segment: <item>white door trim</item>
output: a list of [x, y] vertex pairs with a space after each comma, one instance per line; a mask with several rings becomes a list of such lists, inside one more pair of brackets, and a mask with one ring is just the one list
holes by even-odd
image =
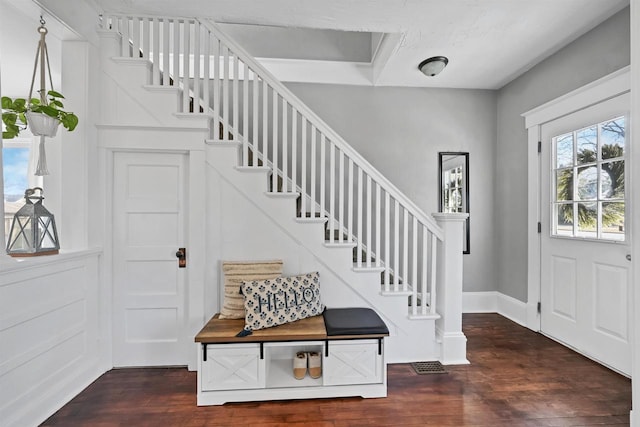
[[[188, 315], [185, 333], [189, 343], [205, 323], [205, 282], [206, 236], [204, 232], [206, 228], [206, 172], [204, 147], [197, 149], [176, 149], [164, 148], [152, 149], [140, 147], [115, 147], [100, 147], [101, 155], [102, 184], [104, 189], [104, 210], [108, 216], [104, 222], [104, 283], [108, 285], [100, 292], [103, 298], [102, 307], [106, 315], [102, 326], [106, 332], [108, 353], [105, 357], [105, 369], [113, 368], [112, 341], [113, 330], [111, 326], [113, 309], [112, 299], [113, 295], [113, 258], [111, 254], [113, 249], [113, 175], [114, 157], [116, 152], [157, 152], [187, 154], [187, 202], [186, 233], [189, 244], [188, 253], [187, 298], [187, 309]], [[188, 369], [194, 372], [197, 368], [197, 347], [194, 342], [187, 350]]]
[[527, 141], [528, 171], [528, 207], [527, 211], [528, 243], [528, 261], [527, 284], [528, 291], [527, 308], [527, 327], [535, 331], [540, 331], [540, 316], [537, 309], [540, 298], [541, 263], [541, 243], [538, 231], [538, 223], [541, 217], [540, 195], [541, 175], [541, 168], [538, 150], [538, 145], [541, 135], [541, 126], [545, 123], [619, 95], [630, 91], [631, 81], [631, 67], [628, 66], [522, 114], [525, 119], [525, 125], [528, 135]]
[[[631, 0], [630, 38], [631, 42], [631, 119], [631, 123], [640, 123], [640, 42], [640, 0]], [[640, 427], [640, 327], [635, 327], [632, 331], [633, 335], [632, 340], [632, 407], [636, 409], [630, 413], [630, 426]], [[631, 274], [632, 292], [633, 298], [631, 315], [635, 317], [631, 325], [640, 325], [640, 287], [640, 268], [636, 268], [638, 262], [632, 258]], [[640, 150], [632, 150], [630, 157], [632, 183], [640, 183]], [[635, 232], [632, 236], [631, 242], [632, 248], [632, 256], [636, 258], [637, 254], [633, 253], [633, 248], [640, 248], [640, 233]], [[632, 187], [630, 200], [634, 206], [640, 206], [640, 192]], [[631, 134], [632, 145], [634, 146], [638, 143], [639, 139], [632, 129]]]

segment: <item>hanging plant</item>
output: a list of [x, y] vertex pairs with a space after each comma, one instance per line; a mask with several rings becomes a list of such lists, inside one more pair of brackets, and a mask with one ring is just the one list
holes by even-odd
[[3, 139], [9, 139], [15, 138], [29, 125], [34, 135], [55, 136], [58, 127], [61, 123], [68, 131], [73, 131], [76, 127], [79, 121], [77, 116], [72, 112], [63, 111], [64, 105], [60, 100], [65, 98], [62, 94], [53, 90], [49, 90], [47, 94], [49, 98], [47, 103], [43, 103], [39, 98], [31, 98], [28, 104], [25, 98], [19, 98], [13, 99], [6, 97], [1, 97], [2, 115], [2, 120], [5, 126], [5, 131], [3, 131]]

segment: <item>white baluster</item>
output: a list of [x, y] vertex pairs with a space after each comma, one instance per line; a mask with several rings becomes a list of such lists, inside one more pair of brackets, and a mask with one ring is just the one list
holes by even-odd
[[303, 116], [301, 116], [301, 162], [300, 160], [301, 168], [300, 174], [301, 176], [301, 217], [305, 219], [307, 208], [306, 210], [307, 187], [307, 154], [307, 130], [308, 124], [306, 118]]
[[[412, 271], [412, 284], [413, 290], [412, 295], [413, 301], [412, 308], [412, 312], [415, 316], [417, 313], [418, 279], [418, 233], [417, 226], [418, 228], [417, 218], [412, 215], [412, 221], [413, 227], [411, 235], [412, 237], [412, 265], [411, 263]], [[424, 299], [422, 299], [420, 304], [424, 304]]]
[[373, 246], [372, 237], [372, 202], [373, 204], [372, 195], [372, 188], [371, 177], [367, 173], [366, 192], [366, 207], [365, 211], [367, 216], [366, 223], [366, 266], [371, 268], [371, 262]]
[[[436, 314], [436, 292], [437, 286], [436, 281], [437, 273], [436, 269], [437, 263], [437, 238], [432, 234], [434, 233], [429, 233], [431, 238], [430, 264], [431, 264], [430, 291], [430, 297], [429, 308], [430, 314]], [[427, 232], [427, 231], [425, 226], [425, 237]], [[426, 243], [426, 237], [425, 240]]]
[[221, 77], [223, 85], [222, 95], [223, 99], [221, 113], [222, 111], [223, 135], [222, 141], [230, 140], [228, 136], [230, 131], [229, 94], [230, 65], [229, 62], [229, 48], [221, 42], [222, 51], [221, 52], [223, 59], [223, 68]]
[[263, 80], [262, 91], [262, 98], [263, 102], [262, 111], [262, 120], [263, 118], [262, 127], [262, 149], [263, 161], [265, 167], [268, 159], [268, 120], [269, 116], [268, 111], [268, 85], [266, 81], [267, 80]]
[[180, 77], [180, 31], [181, 23], [177, 19], [173, 21], [173, 71], [172, 69], [173, 77], [173, 85], [177, 87]]
[[325, 139], [325, 135], [321, 132], [320, 147], [320, 212], [321, 216], [324, 216], [326, 211], [325, 206], [325, 190], [326, 182], [325, 184], [326, 177], [325, 164], [326, 166]]
[[159, 25], [159, 21], [156, 17], [152, 21], [152, 42], [153, 46], [152, 59], [152, 85], [160, 85], [160, 48]]
[[427, 299], [428, 293], [428, 280], [429, 256], [428, 237], [427, 233], [426, 228], [423, 224], [420, 224], [420, 228], [422, 231], [422, 251], [421, 264], [422, 268], [421, 281], [421, 287], [422, 291], [421, 298], [421, 315], [426, 315], [427, 311], [426, 309], [429, 302]]
[[341, 231], [344, 227], [344, 183], [345, 185], [344, 176], [344, 156], [341, 150], [338, 150], [339, 162], [339, 176], [338, 199], [338, 214], [339, 236], [339, 241], [341, 244], [344, 240], [344, 233]]
[[243, 100], [242, 104], [243, 108], [242, 119], [243, 127], [242, 136], [243, 134], [242, 143], [242, 166], [248, 166], [248, 150], [249, 128], [249, 69], [248, 65], [245, 61], [243, 67]]
[[200, 114], [201, 96], [200, 63], [201, 58], [200, 43], [200, 23], [196, 21], [193, 24], [193, 31], [194, 55], [193, 76], [194, 80], [193, 89], [193, 114]]
[[385, 212], [384, 217], [385, 221], [384, 240], [385, 247], [384, 254], [386, 262], [385, 263], [385, 267], [383, 275], [384, 289], [387, 293], [389, 290], [389, 272], [391, 263], [390, 246], [390, 197], [389, 192], [385, 191]]
[[393, 279], [394, 291], [398, 292], [399, 288], [399, 279], [400, 271], [399, 267], [400, 253], [399, 245], [400, 239], [399, 224], [400, 220], [399, 207], [399, 202], [394, 198], [394, 232], [393, 236], [394, 244], [394, 266]]
[[190, 64], [190, 26], [189, 22], [185, 20], [183, 27], [183, 54], [182, 63], [183, 71], [182, 82], [183, 86], [182, 91], [183, 95], [183, 101], [182, 112], [185, 113], [189, 112], [190, 97], [189, 88]]
[[311, 218], [315, 218], [315, 208], [316, 200], [315, 202], [316, 186], [316, 130], [315, 126], [311, 123], [311, 135], [310, 158], [310, 195], [311, 199], [310, 206], [310, 212]]
[[375, 266], [380, 268], [382, 255], [381, 246], [381, 189], [379, 183], [375, 183], [375, 218], [376, 222], [375, 229], [376, 238], [375, 253], [376, 253], [375, 260]]
[[409, 256], [408, 235], [408, 227], [408, 212], [406, 208], [403, 208], [403, 236], [402, 269], [403, 285], [402, 290], [406, 292], [408, 289], [409, 274], [408, 267]]
[[282, 99], [282, 137], [281, 135], [282, 143], [282, 189], [281, 191], [285, 193], [288, 192], [288, 137], [288, 104], [284, 97]]
[[291, 112], [292, 121], [291, 126], [291, 153], [292, 161], [291, 165], [292, 173], [291, 171], [292, 181], [292, 191], [297, 193], [297, 151], [298, 139], [297, 132], [298, 112], [292, 105]]
[[121, 20], [121, 27], [120, 31], [121, 35], [121, 57], [131, 57], [130, 52], [130, 48], [129, 41], [130, 37], [129, 24], [129, 19], [124, 16]]
[[259, 153], [259, 107], [259, 80], [257, 74], [253, 73], [253, 88], [252, 92], [253, 108], [253, 127], [252, 131], [253, 135], [252, 142], [253, 151], [252, 166], [257, 167], [258, 165]]
[[353, 202], [353, 195], [354, 173], [354, 165], [353, 161], [349, 156], [348, 161], [348, 174], [347, 183], [348, 187], [347, 204], [347, 222], [348, 240], [351, 244], [354, 240], [353, 235], [353, 219], [354, 215]]
[[221, 59], [220, 54], [221, 51], [220, 42], [217, 38], [214, 38], [213, 43], [214, 69], [213, 89], [214, 107], [214, 112], [215, 116], [213, 133], [214, 139], [220, 139], [220, 127], [222, 122], [221, 111], [221, 103], [220, 90], [221, 86], [220, 73], [220, 63]]
[[[148, 18], [143, 18], [142, 23], [143, 23], [142, 34], [142, 58], [149, 59], [150, 43], [150, 22]], [[138, 55], [134, 56], [137, 57]]]
[[168, 86], [170, 79], [170, 36], [171, 32], [170, 25], [170, 20], [166, 18], [163, 19], [162, 32], [163, 49], [162, 51], [163, 55], [162, 84], [164, 86]]
[[356, 263], [358, 268], [362, 268], [362, 246], [363, 236], [362, 232], [363, 212], [363, 173], [362, 169], [358, 166], [358, 173], [357, 196], [357, 225], [356, 223], [357, 231]]
[[234, 55], [232, 59], [233, 59], [233, 74], [231, 84], [232, 82], [233, 94], [233, 124], [232, 126], [234, 131], [233, 138], [235, 140], [237, 140], [237, 134], [240, 129], [239, 120], [239, 86], [240, 82], [239, 77], [239, 58]]
[[272, 100], [273, 104], [272, 121], [272, 129], [273, 133], [272, 138], [272, 151], [273, 155], [272, 160], [272, 192], [278, 192], [278, 164], [278, 148], [279, 144], [278, 131], [279, 127], [278, 116], [278, 107], [279, 97], [276, 91], [272, 87]]
[[204, 34], [203, 61], [203, 105], [205, 114], [209, 113], [211, 106], [210, 102], [211, 98], [211, 93], [210, 81], [211, 77], [210, 72], [211, 50], [211, 35], [208, 30], [205, 29]]
[[[138, 58], [140, 54], [141, 42], [140, 38], [141, 36], [140, 25], [141, 27], [141, 22], [139, 18], [132, 18], [132, 39], [133, 45], [132, 43], [131, 58]], [[127, 57], [129, 52], [127, 48], [126, 55]]]
[[335, 173], [335, 145], [333, 141], [329, 141], [330, 166], [329, 203], [329, 217], [330, 241], [332, 244], [335, 240]]

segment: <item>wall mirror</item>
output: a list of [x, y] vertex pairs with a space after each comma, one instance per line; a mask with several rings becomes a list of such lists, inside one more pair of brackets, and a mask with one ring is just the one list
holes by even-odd
[[[469, 152], [439, 152], [439, 187], [440, 191], [439, 206], [439, 211], [445, 213], [469, 213]], [[470, 254], [470, 217], [467, 218], [464, 224], [463, 237], [463, 254]]]

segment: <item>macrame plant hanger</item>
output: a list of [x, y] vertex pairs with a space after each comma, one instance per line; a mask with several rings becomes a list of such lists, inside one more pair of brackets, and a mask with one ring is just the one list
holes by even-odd
[[[45, 70], [45, 65], [47, 70], [51, 90], [54, 90], [50, 67], [47, 47], [45, 38], [48, 31], [45, 27], [45, 20], [40, 15], [40, 26], [37, 30], [40, 35], [40, 39], [38, 43], [29, 95], [27, 99], [27, 104], [31, 100], [39, 61], [40, 65], [40, 90], [38, 91], [40, 95], [40, 101], [42, 105], [47, 105], [46, 77]], [[36, 168], [35, 175], [40, 176], [49, 174], [47, 166], [45, 147], [45, 136], [40, 134], [38, 162]]]

